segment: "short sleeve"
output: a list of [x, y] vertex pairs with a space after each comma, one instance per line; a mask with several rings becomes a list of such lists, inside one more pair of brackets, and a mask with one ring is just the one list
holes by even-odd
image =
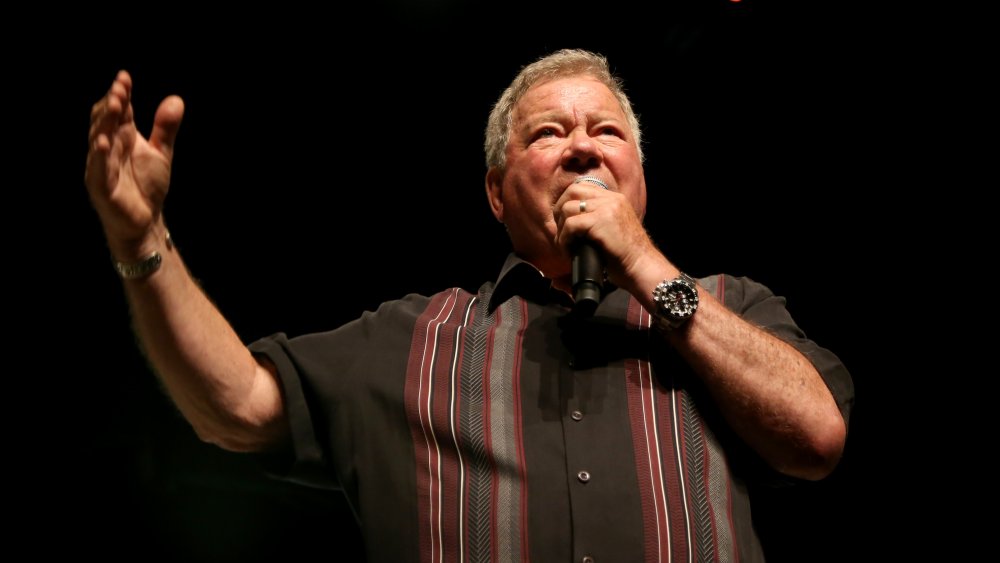
[[721, 286], [717, 292], [722, 294], [726, 306], [740, 315], [749, 322], [768, 331], [793, 346], [814, 365], [836, 401], [846, 425], [854, 402], [854, 386], [848, 370], [834, 353], [809, 339], [796, 324], [786, 307], [785, 297], [777, 296], [765, 286], [748, 278], [725, 275], [712, 280]]
[[282, 450], [259, 458], [268, 472], [275, 477], [315, 487], [342, 489], [351, 499], [362, 475], [377, 475], [386, 465], [384, 457], [411, 445], [403, 401], [405, 376], [414, 324], [428, 297], [411, 295], [401, 299], [384, 303], [374, 312], [365, 312], [361, 317], [334, 330], [290, 338], [281, 332], [249, 344], [250, 352], [275, 366], [282, 390], [291, 436]]
[[326, 457], [316, 437], [312, 421], [314, 417], [309, 406], [301, 379], [296, 370], [292, 345], [283, 332], [253, 342], [248, 349], [256, 356], [266, 358], [276, 369], [282, 389], [284, 404], [290, 427], [290, 442], [278, 451], [257, 455], [258, 459], [271, 476], [316, 487], [337, 488], [336, 480], [332, 478], [325, 463]]

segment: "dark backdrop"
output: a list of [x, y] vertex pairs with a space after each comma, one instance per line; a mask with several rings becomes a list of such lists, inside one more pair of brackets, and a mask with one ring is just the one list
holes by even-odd
[[[860, 300], [857, 282], [890, 289], [897, 265], [891, 249], [902, 235], [886, 234], [881, 224], [900, 210], [886, 195], [899, 168], [884, 146], [906, 141], [914, 126], [893, 108], [913, 64], [883, 40], [888, 29], [817, 18], [794, 25], [756, 18], [751, 4], [719, 3], [696, 18], [629, 13], [633, 28], [593, 13], [533, 20], [530, 12], [476, 18], [447, 2], [417, 9], [392, 5], [365, 16], [254, 13], [220, 17], [191, 12], [164, 14], [155, 26], [134, 18], [64, 35], [41, 32], [23, 45], [26, 77], [7, 90], [22, 101], [7, 106], [39, 133], [28, 152], [42, 158], [25, 190], [43, 197], [41, 220], [59, 235], [52, 243], [31, 229], [19, 231], [37, 282], [46, 298], [19, 303], [33, 311], [22, 333], [50, 347], [29, 347], [24, 390], [12, 394], [12, 409], [33, 413], [17, 418], [10, 486], [18, 490], [16, 534], [38, 554], [93, 554], [109, 560], [306, 560], [305, 553], [329, 558], [358, 547], [352, 515], [337, 493], [303, 489], [266, 479], [250, 459], [202, 444], [165, 398], [134, 344], [124, 297], [82, 184], [89, 110], [121, 67], [132, 72], [137, 124], [148, 135], [155, 106], [167, 94], [180, 94], [187, 104], [165, 216], [177, 244], [196, 278], [247, 342], [280, 330], [293, 335], [332, 328], [389, 298], [456, 285], [472, 290], [493, 277], [509, 247], [484, 198], [483, 128], [492, 103], [522, 65], [559, 47], [584, 47], [606, 54], [628, 90], [644, 126], [651, 233], [672, 260], [693, 275], [724, 271], [757, 279], [788, 298], [789, 308], [807, 334], [839, 354], [855, 377], [858, 399], [844, 462], [829, 480], [812, 486], [771, 492], [758, 522], [772, 561], [825, 560], [856, 560], [865, 542], [884, 539], [883, 517], [906, 520], [909, 494], [896, 479], [914, 470], [900, 461], [907, 430], [896, 385], [904, 374], [888, 369], [888, 310]], [[483, 251], [475, 262], [418, 253], [427, 240], [441, 240], [457, 255]], [[898, 553], [900, 543], [878, 541], [865, 552]], [[54, 40], [65, 46], [51, 56], [41, 47]]]

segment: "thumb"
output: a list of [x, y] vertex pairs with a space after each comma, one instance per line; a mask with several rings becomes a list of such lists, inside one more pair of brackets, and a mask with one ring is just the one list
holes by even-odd
[[176, 138], [184, 114], [184, 104], [182, 99], [175, 95], [165, 98], [156, 111], [152, 132], [149, 141], [152, 146], [163, 153], [168, 161], [172, 160], [173, 149]]

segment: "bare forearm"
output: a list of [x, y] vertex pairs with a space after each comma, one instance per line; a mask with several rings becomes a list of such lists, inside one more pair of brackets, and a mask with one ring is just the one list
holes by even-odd
[[[833, 469], [841, 455], [846, 435], [846, 426], [833, 396], [812, 364], [793, 347], [765, 331], [746, 322], [703, 289], [699, 288], [700, 304], [696, 314], [680, 329], [668, 333], [666, 337], [704, 382], [721, 412], [734, 430], [775, 469], [792, 476], [810, 479], [822, 478]], [[680, 272], [658, 252], [649, 252], [645, 261], [639, 262], [628, 288], [650, 312], [656, 309], [651, 293], [659, 280], [675, 278]]]
[[118, 72], [107, 94], [93, 105], [84, 183], [100, 219], [113, 257], [125, 264], [150, 264], [142, 260], [157, 251], [163, 258], [157, 270], [125, 268], [121, 269], [137, 332], [149, 358], [176, 404], [202, 438], [230, 449], [248, 450], [261, 449], [279, 440], [285, 433], [280, 389], [272, 372], [258, 365], [226, 321], [189, 276], [176, 250], [171, 246], [163, 220], [162, 205], [168, 191], [175, 140], [185, 111], [182, 99], [172, 95], [161, 102], [155, 114], [152, 132], [147, 140], [136, 129], [131, 101], [132, 80], [127, 71]]
[[703, 379], [731, 426], [774, 468], [789, 475], [809, 479], [822, 478], [830, 472], [840, 458], [846, 433], [844, 422], [832, 395], [811, 363], [790, 345], [761, 329], [748, 324], [702, 290], [702, 303], [697, 313], [684, 328], [669, 335], [676, 348]]
[[188, 273], [176, 249], [164, 248], [162, 266], [149, 277], [124, 282], [136, 329], [148, 358], [177, 406], [202, 439], [230, 449], [247, 451], [264, 449], [282, 438], [284, 430], [281, 412], [280, 392], [273, 377], [257, 363], [228, 323]]

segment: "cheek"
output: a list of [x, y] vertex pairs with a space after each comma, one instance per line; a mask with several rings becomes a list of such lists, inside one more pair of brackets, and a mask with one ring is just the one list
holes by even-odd
[[559, 172], [560, 160], [556, 151], [546, 150], [529, 150], [508, 156], [509, 170], [513, 172], [508, 179], [511, 185], [515, 186], [510, 203], [514, 203], [523, 217], [524, 222], [530, 222], [537, 225], [543, 223], [551, 226], [548, 230], [554, 229], [555, 224], [552, 215], [552, 207], [562, 193], [552, 180]]
[[638, 163], [638, 157], [634, 150], [626, 150], [616, 155], [613, 160], [609, 158], [608, 165], [622, 182], [622, 186], [629, 186], [628, 200], [631, 204], [641, 219], [645, 215], [647, 200], [647, 194], [643, 169], [641, 163]]
[[533, 182], [538, 183], [544, 182], [551, 178], [558, 168], [558, 159], [553, 158], [548, 152], [540, 152], [532, 155], [525, 163], [525, 171], [527, 175]]
[[517, 197], [522, 206], [544, 210], [551, 214], [551, 207], [559, 197], [560, 193], [553, 185], [552, 174], [543, 172], [535, 168], [525, 169], [518, 180]]

